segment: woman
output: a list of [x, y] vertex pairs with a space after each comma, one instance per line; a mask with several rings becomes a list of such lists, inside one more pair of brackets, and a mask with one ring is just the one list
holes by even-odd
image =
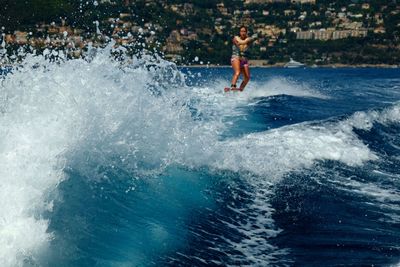
[[[233, 77], [231, 82], [231, 86], [230, 90], [238, 90], [243, 91], [250, 79], [250, 75], [248, 59], [248, 49], [252, 42], [257, 38], [256, 34], [251, 37], [247, 36], [248, 32], [247, 31], [247, 27], [243, 26], [240, 28], [240, 32], [239, 36], [235, 36], [233, 39], [232, 51], [231, 64], [234, 72]], [[243, 80], [238, 89], [236, 88], [236, 84], [239, 77], [242, 72], [243, 76]]]

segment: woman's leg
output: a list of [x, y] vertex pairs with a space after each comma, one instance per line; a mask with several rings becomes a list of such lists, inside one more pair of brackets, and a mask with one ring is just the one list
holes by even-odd
[[239, 58], [234, 58], [231, 60], [231, 64], [233, 69], [233, 75], [231, 83], [231, 87], [234, 86], [236, 87], [236, 84], [241, 72], [240, 63], [240, 62]]
[[248, 82], [249, 82], [250, 78], [250, 73], [249, 66], [250, 65], [246, 64], [241, 68], [241, 72], [242, 72], [244, 77], [239, 89], [241, 91], [243, 91]]

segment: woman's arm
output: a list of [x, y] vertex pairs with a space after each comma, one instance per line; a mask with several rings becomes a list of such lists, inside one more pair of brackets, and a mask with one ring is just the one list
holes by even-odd
[[237, 45], [244, 45], [248, 43], [250, 38], [246, 38], [245, 40], [242, 40], [240, 37], [236, 36], [234, 38], [234, 43]]
[[240, 38], [237, 36], [235, 36], [232, 41], [235, 46], [239, 46], [240, 45], [239, 41], [240, 43]]
[[245, 45], [250, 43], [254, 41], [256, 39], [252, 37], [248, 37], [244, 40], [243, 41], [240, 37], [236, 36], [235, 36], [233, 40], [234, 44], [237, 45]]

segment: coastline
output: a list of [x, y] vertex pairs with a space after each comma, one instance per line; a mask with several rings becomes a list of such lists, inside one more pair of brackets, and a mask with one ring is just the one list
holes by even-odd
[[[306, 65], [302, 67], [297, 67], [301, 69], [306, 68], [371, 68], [392, 69], [396, 69], [400, 68], [400, 64], [396, 65], [384, 64], [350, 64], [334, 63], [336, 64], [313, 65]], [[197, 64], [183, 65], [177, 64], [177, 67], [182, 68], [231, 68], [231, 65], [207, 64]], [[285, 68], [284, 66], [287, 62], [282, 62], [274, 64], [267, 64], [264, 62], [260, 64], [260, 62], [255, 62], [250, 60], [250, 67], [257, 68]], [[0, 64], [0, 69], [14, 68], [12, 64]]]
[[[335, 64], [313, 65], [306, 65], [303, 67], [299, 67], [300, 69], [303, 68], [374, 68], [391, 69], [395, 69], [400, 68], [400, 63], [399, 65], [381, 64], [349, 64], [335, 63]], [[178, 67], [183, 68], [229, 68], [232, 66], [228, 65], [206, 64], [200, 65], [202, 64], [193, 64], [189, 65], [177, 65]], [[254, 63], [250, 60], [250, 67], [257, 68], [284, 68], [285, 63], [287, 62], [282, 62], [274, 64], [260, 64]]]

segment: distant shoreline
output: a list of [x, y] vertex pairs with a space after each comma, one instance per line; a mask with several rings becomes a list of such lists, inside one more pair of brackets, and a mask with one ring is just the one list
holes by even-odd
[[[338, 64], [313, 65], [305, 65], [304, 67], [300, 67], [297, 69], [310, 68], [367, 68], [388, 69], [396, 69], [400, 68], [400, 64], [398, 65], [382, 64], [342, 64], [336, 63]], [[200, 64], [182, 65], [177, 64], [177, 67], [182, 68], [231, 68], [231, 65], [204, 64]], [[286, 68], [283, 66], [287, 63], [267, 64], [252, 64], [250, 61], [250, 67], [255, 68]], [[0, 64], [0, 69], [11, 68], [13, 67], [13, 65], [5, 64]]]
[[[328, 64], [324, 65], [313, 65], [311, 66], [307, 65], [303, 67], [299, 67], [300, 69], [305, 68], [372, 68], [391, 69], [395, 69], [400, 68], [400, 63], [399, 65], [381, 64], [352, 64], [354, 65], [346, 64]], [[185, 68], [229, 68], [232, 66], [228, 65], [205, 64], [202, 65], [198, 64], [194, 64], [190, 65], [177, 65], [178, 67]], [[269, 64], [265, 65], [255, 64], [250, 64], [250, 67], [257, 68], [284, 68], [285, 63], [277, 63], [279, 64], [275, 64], [271, 65]]]

